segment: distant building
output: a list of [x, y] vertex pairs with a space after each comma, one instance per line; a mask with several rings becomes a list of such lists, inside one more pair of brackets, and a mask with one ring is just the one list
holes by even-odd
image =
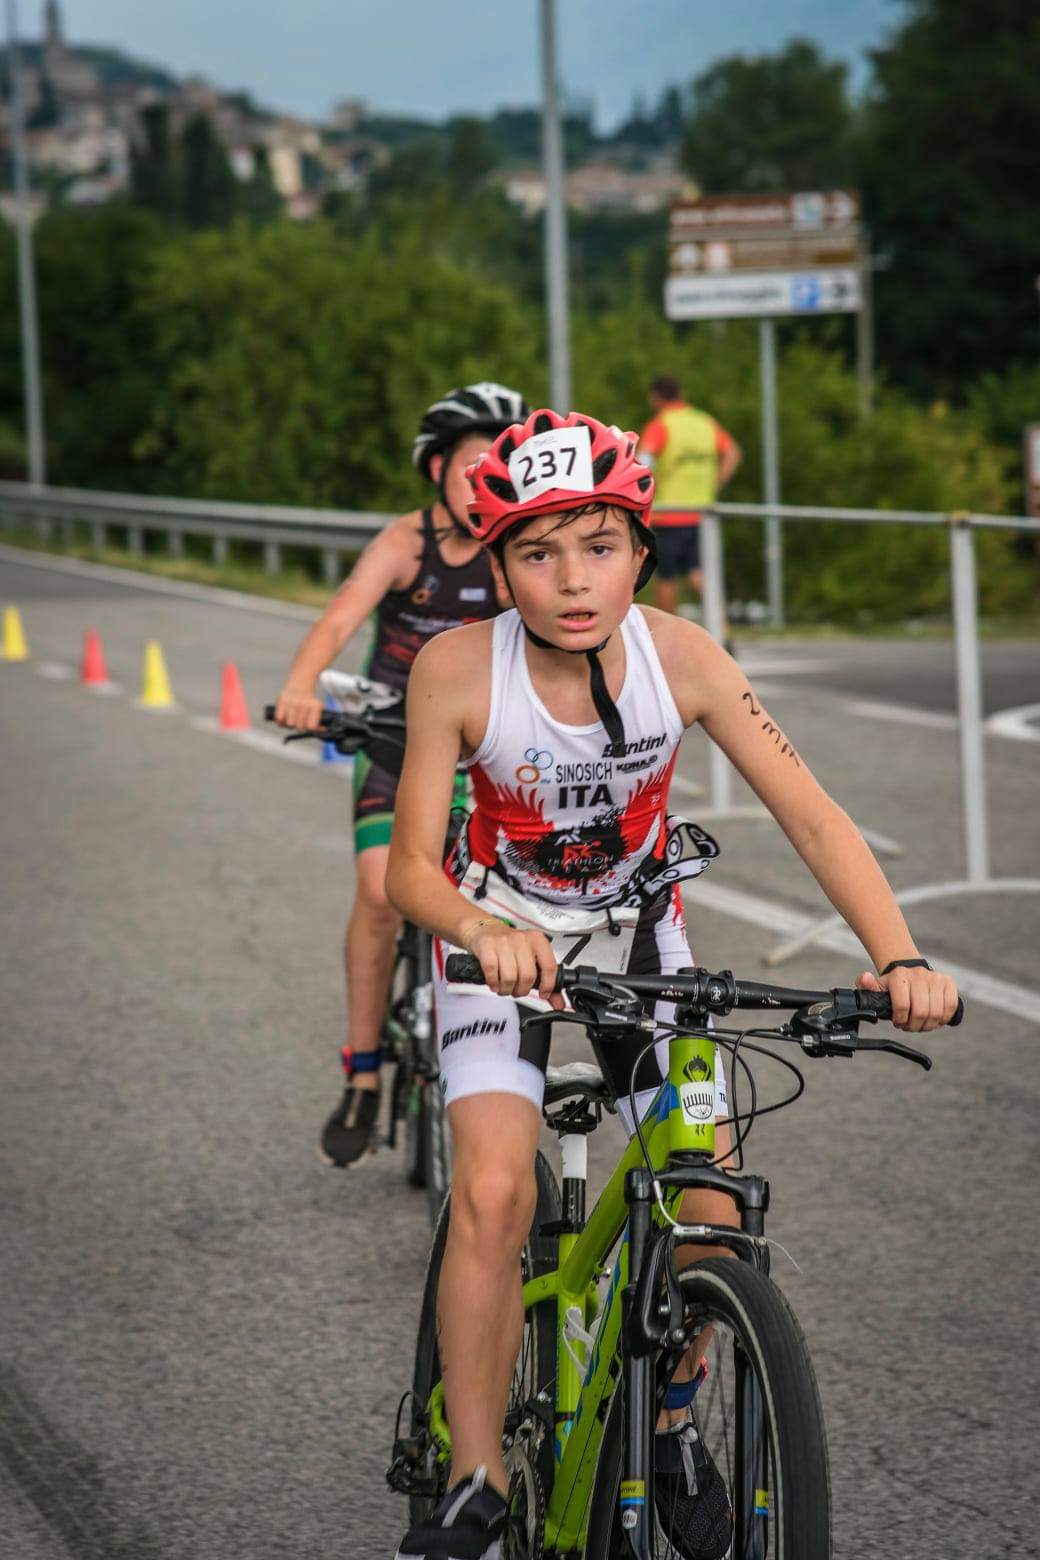
[[45, 35], [43, 72], [59, 105], [93, 100], [98, 97], [101, 83], [97, 73], [90, 64], [80, 58], [66, 46], [63, 36], [60, 0], [46, 0], [44, 18]]
[[[643, 171], [628, 170], [606, 161], [591, 161], [570, 170], [565, 178], [565, 198], [568, 206], [584, 211], [606, 211], [629, 214], [645, 214], [663, 209], [690, 189], [689, 182], [684, 175], [673, 168], [665, 167]], [[508, 171], [499, 177], [508, 199], [522, 208], [527, 216], [536, 215], [544, 209], [546, 198], [545, 176], [537, 169]]]

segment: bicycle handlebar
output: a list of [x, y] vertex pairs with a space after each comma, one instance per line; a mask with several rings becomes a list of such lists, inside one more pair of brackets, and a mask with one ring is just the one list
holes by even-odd
[[[724, 1016], [735, 1009], [808, 1009], [808, 1017], [821, 1016], [825, 1008], [854, 1023], [860, 1018], [869, 1022], [890, 1021], [893, 1013], [888, 992], [871, 992], [856, 988], [834, 988], [828, 991], [793, 988], [736, 979], [729, 970], [716, 974], [694, 967], [668, 975], [646, 976], [611, 974], [580, 966], [575, 968], [559, 966], [554, 990], [561, 994], [580, 992], [588, 997], [598, 992], [605, 998], [630, 994], [684, 1004], [705, 1013]], [[478, 959], [472, 954], [450, 954], [445, 968], [448, 981], [460, 984], [485, 984], [485, 979]], [[957, 1009], [949, 1022], [950, 1028], [960, 1024], [964, 1010], [963, 999], [958, 999]]]
[[[309, 739], [331, 743], [345, 754], [354, 753], [363, 748], [370, 751], [382, 766], [394, 773], [399, 773], [404, 751], [406, 724], [398, 705], [383, 709], [371, 708], [359, 713], [328, 709], [321, 711], [319, 726], [314, 729], [292, 729], [284, 739], [286, 743]], [[265, 721], [275, 721], [276, 705], [267, 704], [264, 709]]]

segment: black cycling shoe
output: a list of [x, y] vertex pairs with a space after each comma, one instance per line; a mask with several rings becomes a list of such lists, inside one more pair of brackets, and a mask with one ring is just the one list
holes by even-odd
[[689, 1420], [679, 1426], [655, 1436], [655, 1501], [659, 1523], [677, 1554], [685, 1560], [724, 1560], [732, 1543], [732, 1514], [726, 1485], [705, 1446], [693, 1421]]
[[357, 1162], [373, 1145], [377, 1135], [380, 1100], [380, 1089], [360, 1089], [348, 1082], [339, 1105], [326, 1122], [322, 1131], [320, 1151], [324, 1160], [332, 1167], [345, 1168]]
[[480, 1465], [473, 1475], [453, 1486], [423, 1522], [409, 1530], [399, 1546], [395, 1560], [503, 1560], [507, 1518], [507, 1502], [498, 1492], [486, 1484], [486, 1467]]

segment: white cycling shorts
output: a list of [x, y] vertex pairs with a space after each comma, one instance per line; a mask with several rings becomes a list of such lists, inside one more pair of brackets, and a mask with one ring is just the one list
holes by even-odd
[[[449, 988], [444, 976], [445, 958], [452, 948], [435, 938], [433, 963], [435, 1004], [441, 1084], [446, 1104], [474, 1094], [501, 1092], [519, 1095], [541, 1110], [545, 1079], [540, 1067], [520, 1057], [520, 1011], [516, 1000], [496, 995], [485, 988]], [[678, 888], [662, 903], [641, 912], [627, 969], [632, 974], [668, 974], [693, 964]], [[641, 1037], [610, 1047], [611, 1055], [603, 1059], [627, 1132], [634, 1131], [629, 1095], [633, 1067], [647, 1040]], [[652, 1102], [668, 1068], [668, 1034], [664, 1034], [639, 1065], [635, 1098], [640, 1120]], [[716, 1053], [715, 1099], [716, 1120], [729, 1115], [725, 1074], [720, 1047]], [[675, 1004], [658, 1002], [654, 1015], [661, 1025], [674, 1021]]]

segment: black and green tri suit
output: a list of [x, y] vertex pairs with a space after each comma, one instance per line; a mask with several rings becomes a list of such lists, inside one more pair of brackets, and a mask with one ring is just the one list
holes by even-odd
[[[375, 637], [364, 675], [404, 692], [412, 664], [421, 647], [443, 630], [494, 617], [499, 613], [490, 567], [483, 547], [469, 562], [451, 567], [442, 558], [430, 508], [422, 511], [421, 550], [415, 576], [407, 588], [387, 592], [377, 608]], [[378, 845], [389, 845], [399, 773], [382, 768], [363, 754], [357, 754], [354, 771], [354, 833], [356, 853]]]

